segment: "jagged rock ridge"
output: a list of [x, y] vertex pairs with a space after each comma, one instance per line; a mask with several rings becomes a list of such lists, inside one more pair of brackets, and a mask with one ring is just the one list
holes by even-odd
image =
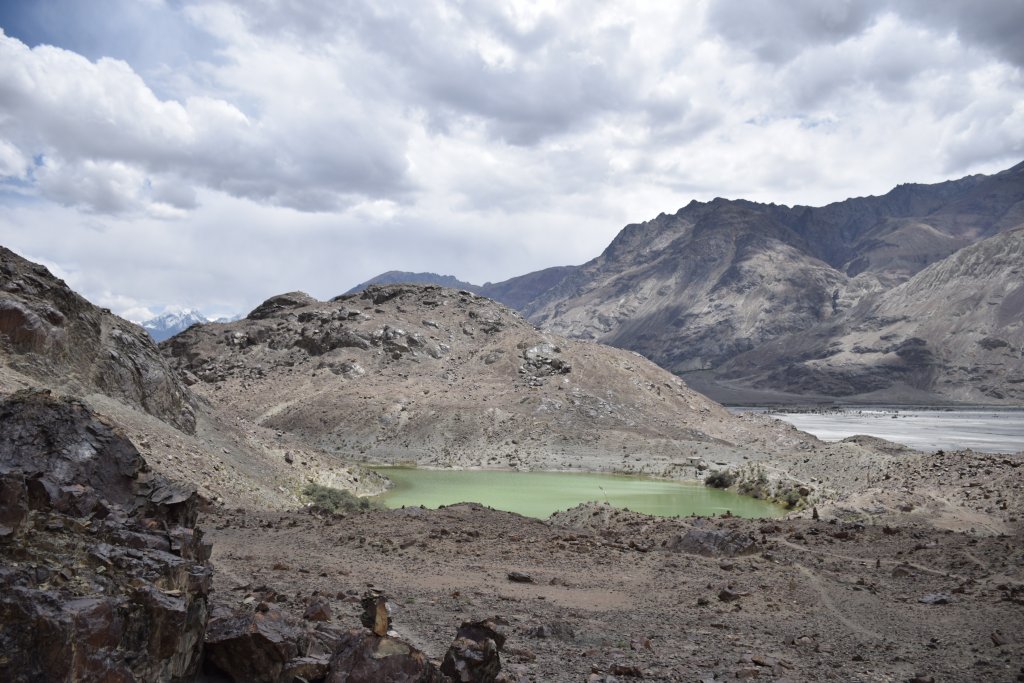
[[54, 400], [45, 392], [22, 392], [0, 403], [0, 583], [0, 678], [6, 681], [48, 680], [103, 681], [190, 681], [198, 669], [208, 613], [207, 601], [211, 583], [210, 549], [196, 525], [198, 499], [194, 489], [152, 474], [133, 445], [75, 400]]
[[188, 390], [175, 373], [169, 369], [152, 341], [141, 328], [93, 305], [71, 290], [42, 266], [30, 262], [0, 246], [0, 370], [7, 369], [45, 385], [78, 395], [101, 393], [139, 408], [190, 434], [195, 430], [195, 415]]

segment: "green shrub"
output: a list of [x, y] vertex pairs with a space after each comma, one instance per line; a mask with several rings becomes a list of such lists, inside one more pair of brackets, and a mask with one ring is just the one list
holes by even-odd
[[759, 467], [751, 473], [751, 475], [743, 478], [737, 487], [737, 491], [743, 495], [746, 495], [757, 499], [768, 498], [770, 494], [768, 478]]
[[735, 482], [736, 478], [735, 474], [726, 470], [715, 470], [706, 475], [704, 482], [706, 486], [710, 487], [723, 489], [731, 487]]
[[313, 507], [322, 511], [333, 514], [363, 510], [380, 507], [365, 498], [361, 498], [348, 491], [331, 487], [310, 483], [303, 489], [303, 493], [310, 501]]
[[804, 502], [804, 498], [800, 494], [797, 489], [791, 488], [780, 493], [776, 499], [788, 509], [793, 509], [798, 507]]

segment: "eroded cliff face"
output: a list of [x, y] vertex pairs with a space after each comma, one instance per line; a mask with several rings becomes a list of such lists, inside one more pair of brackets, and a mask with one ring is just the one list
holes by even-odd
[[196, 525], [199, 501], [194, 489], [151, 473], [134, 445], [76, 400], [51, 398], [47, 392], [20, 392], [0, 402], [0, 574], [0, 678], [6, 681], [188, 681], [198, 670], [208, 615], [207, 599], [211, 584], [210, 547]]
[[38, 383], [76, 395], [100, 393], [147, 412], [189, 434], [195, 430], [195, 413], [189, 391], [161, 357], [155, 345], [141, 328], [89, 303], [41, 265], [32, 263], [0, 246], [0, 365]]

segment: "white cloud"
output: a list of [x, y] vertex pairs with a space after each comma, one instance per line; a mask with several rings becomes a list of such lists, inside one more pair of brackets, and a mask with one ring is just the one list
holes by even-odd
[[862, 0], [705, 0], [689, 3], [607, 1], [387, 3], [262, 0], [169, 3], [149, 0], [118, 16], [120, 34], [131, 34], [131, 50], [78, 10], [70, 11], [55, 43], [97, 26], [89, 56], [0, 34], [0, 188], [14, 189], [0, 196], [0, 242], [66, 264], [75, 287], [126, 311], [159, 310], [168, 302], [217, 311], [246, 310], [275, 292], [299, 288], [327, 297], [388, 269], [443, 271], [474, 281], [497, 280], [546, 266], [580, 262], [599, 253], [621, 227], [716, 195], [809, 205], [885, 191], [901, 181], [928, 182], [1007, 167], [1024, 157], [1024, 101], [1019, 2], [994, 0], [989, 3]]
[[29, 167], [29, 162], [17, 147], [6, 141], [0, 138], [0, 179], [4, 178], [21, 179], [25, 177]]
[[[206, 186], [259, 201], [312, 210], [332, 209], [350, 203], [354, 197], [392, 196], [405, 190], [404, 162], [391, 130], [367, 111], [348, 108], [356, 99], [330, 101], [336, 74], [327, 71], [308, 78], [313, 66], [276, 59], [272, 48], [239, 55], [234, 69], [244, 68], [251, 83], [260, 83], [259, 117], [253, 119], [227, 100], [199, 94], [180, 101], [160, 100], [126, 62], [103, 58], [94, 63], [74, 53], [45, 45], [31, 49], [16, 39], [0, 34], [0, 133], [25, 157], [45, 157], [38, 186], [44, 195], [62, 203], [79, 203], [88, 210], [115, 213], [130, 209], [128, 186], [169, 173], [196, 186]], [[289, 84], [289, 65], [307, 74], [307, 80]]]

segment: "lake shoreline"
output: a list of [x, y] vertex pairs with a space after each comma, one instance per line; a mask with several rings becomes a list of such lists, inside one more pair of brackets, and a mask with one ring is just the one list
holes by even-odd
[[688, 482], [630, 474], [539, 471], [527, 472], [504, 469], [433, 469], [405, 467], [385, 468], [373, 470], [395, 482], [395, 486], [375, 499], [389, 508], [424, 505], [430, 508], [470, 501], [490, 507], [541, 519], [584, 503], [603, 501], [617, 507], [662, 517], [699, 516], [706, 517], [728, 515], [757, 518], [778, 518], [786, 515], [786, 509], [770, 500], [744, 495], [740, 492], [709, 487], [700, 482]]

